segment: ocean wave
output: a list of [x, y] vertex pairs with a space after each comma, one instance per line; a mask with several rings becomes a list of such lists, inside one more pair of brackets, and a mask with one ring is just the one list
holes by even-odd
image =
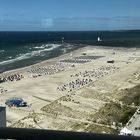
[[5, 52], [5, 50], [0, 50], [0, 54], [1, 53]]
[[67, 49], [65, 48], [61, 48], [61, 49], [63, 52], [63, 54], [67, 52]]
[[[62, 45], [54, 44], [49, 44], [51, 45], [47, 45], [47, 49], [45, 46], [45, 49], [41, 50], [33, 51], [31, 52], [31, 56], [36, 56], [41, 55], [42, 52], [51, 51], [59, 47], [60, 46]], [[48, 48], [49, 47], [51, 48]]]
[[22, 55], [21, 56], [13, 59], [7, 60], [0, 62], [0, 65], [4, 65], [8, 64], [21, 60], [29, 58], [31, 57], [29, 57], [30, 53], [27, 53]]
[[47, 48], [43, 50], [33, 51], [28, 53], [22, 54], [20, 52], [20, 54], [16, 56], [16, 58], [11, 59], [0, 62], [0, 65], [4, 65], [12, 63], [18, 61], [31, 58], [32, 57], [37, 56], [41, 55], [40, 56], [44, 56], [44, 52], [43, 55], [42, 54], [42, 52], [50, 51], [55, 49], [59, 47], [60, 46], [62, 45], [55, 44], [51, 44], [50, 46], [49, 44], [50, 48]]
[[[40, 49], [49, 50], [47, 49], [51, 50], [55, 48], [56, 47], [62, 46], [58, 44], [44, 44], [40, 46], [32, 47], [35, 49]], [[49, 47], [50, 47], [50, 48], [49, 49]]]
[[10, 59], [13, 57], [11, 56], [7, 57]]
[[39, 49], [44, 49], [45, 47], [46, 46], [43, 45], [34, 47], [32, 48]]

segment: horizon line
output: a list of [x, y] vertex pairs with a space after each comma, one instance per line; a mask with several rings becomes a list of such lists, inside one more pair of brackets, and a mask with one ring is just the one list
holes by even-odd
[[14, 30], [16, 31], [13, 30], [8, 30], [10, 31], [6, 30], [8, 31], [4, 30], [6, 31], [0, 31], [1, 32], [106, 32], [119, 31], [140, 31], [140, 29], [117, 29], [115, 30], [68, 30], [62, 31], [64, 30], [60, 30], [56, 31], [58, 30], [54, 31], [50, 31], [36, 30]]

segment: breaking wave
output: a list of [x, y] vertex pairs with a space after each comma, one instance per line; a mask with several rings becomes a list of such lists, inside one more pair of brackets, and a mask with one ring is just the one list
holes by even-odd
[[0, 50], [0, 54], [1, 53], [5, 52], [5, 50]]
[[51, 51], [59, 47], [60, 46], [62, 45], [54, 44], [50, 44], [48, 45], [37, 47], [35, 48], [45, 48], [42, 50], [32, 51], [28, 53], [22, 54], [17, 55], [16, 58], [11, 59], [0, 62], [0, 65], [4, 65], [12, 63], [18, 61], [28, 59], [35, 56], [44, 56], [45, 54], [44, 53], [48, 51]]

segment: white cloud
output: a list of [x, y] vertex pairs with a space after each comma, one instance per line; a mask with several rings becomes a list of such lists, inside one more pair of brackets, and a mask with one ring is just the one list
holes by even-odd
[[101, 30], [124, 29], [136, 29], [140, 28], [140, 17], [125, 17], [121, 16], [123, 17], [69, 17], [51, 18], [47, 18], [42, 20], [41, 25], [42, 23], [41, 27], [43, 27], [43, 30], [51, 31], [68, 30]]

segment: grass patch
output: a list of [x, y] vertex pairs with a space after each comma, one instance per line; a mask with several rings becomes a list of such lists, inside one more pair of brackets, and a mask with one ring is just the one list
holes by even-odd
[[83, 130], [84, 132], [86, 128], [88, 124], [89, 123], [80, 122], [82, 123], [77, 123], [73, 124], [72, 129], [74, 131]]
[[126, 124], [131, 117], [131, 115], [132, 117], [136, 110], [135, 108], [131, 108], [131, 109], [126, 110], [120, 119], [120, 123], [121, 122], [124, 124]]
[[129, 119], [134, 113], [136, 109], [130, 107], [124, 106], [120, 106], [122, 105], [112, 102], [110, 103], [108, 103], [103, 107], [95, 114], [90, 116], [90, 118], [93, 122], [97, 122], [101, 124], [110, 125], [112, 125], [114, 121], [116, 124], [121, 123], [124, 125], [126, 124], [126, 123]]
[[130, 89], [126, 89], [122, 91], [123, 93], [124, 94], [125, 94], [123, 98], [121, 100], [122, 102], [128, 105], [132, 105], [130, 104], [134, 103], [134, 105], [139, 106], [140, 104], [140, 85], [138, 85]]
[[113, 134], [118, 134], [118, 131], [115, 129], [109, 127], [101, 126], [93, 124], [91, 125], [90, 125], [84, 130], [87, 132], [101, 133], [106, 132], [104, 133]]
[[88, 124], [90, 123], [80, 122], [82, 123], [77, 123], [73, 124], [72, 129], [74, 131], [79, 131], [79, 130], [84, 132], [99, 133], [103, 133], [104, 132], [110, 134], [118, 134], [118, 131], [117, 130], [110, 127], [102, 126], [95, 124], [90, 124], [92, 123]]

